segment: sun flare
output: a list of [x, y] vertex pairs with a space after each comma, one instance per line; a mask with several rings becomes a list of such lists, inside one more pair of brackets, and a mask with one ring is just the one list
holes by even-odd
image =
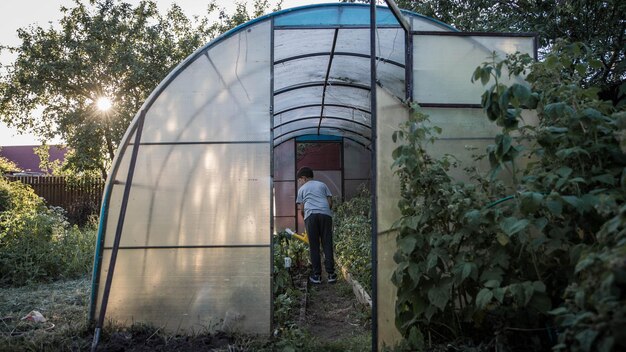
[[106, 97], [101, 97], [97, 99], [96, 104], [97, 108], [101, 111], [108, 111], [112, 106], [112, 102], [110, 98]]

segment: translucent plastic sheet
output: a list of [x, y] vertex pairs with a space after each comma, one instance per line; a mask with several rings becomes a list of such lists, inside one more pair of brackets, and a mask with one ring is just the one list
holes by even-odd
[[[123, 249], [119, 251], [107, 309], [107, 321], [128, 325], [137, 322], [147, 322], [170, 333], [199, 332], [227, 329], [252, 333], [266, 334], [270, 331], [271, 313], [270, 269], [271, 265], [269, 248], [169, 248], [165, 249]], [[103, 254], [103, 273], [100, 278], [105, 278], [111, 251], [106, 249]], [[103, 279], [98, 296], [98, 303], [102, 298]], [[99, 304], [95, 314], [99, 314]]]
[[361, 145], [349, 140], [344, 140], [344, 179], [369, 179], [371, 174], [371, 152]]
[[[470, 36], [461, 36], [413, 35], [413, 46], [414, 64], [413, 69], [414, 99], [420, 103], [475, 104], [480, 104], [481, 96], [485, 89], [480, 82], [472, 83], [470, 80], [475, 69], [488, 59], [494, 50], [502, 60], [507, 53], [513, 53], [517, 51], [534, 55], [534, 37]], [[503, 72], [500, 83], [509, 84], [508, 73]], [[518, 83], [524, 83], [520, 79]]]
[[[144, 145], [140, 147], [121, 240], [121, 246], [178, 246], [201, 245], [269, 244], [270, 175], [269, 168], [269, 144], [257, 144], [173, 145]], [[111, 196], [105, 246], [112, 246], [123, 193], [123, 183], [114, 186]]]
[[142, 142], [175, 142], [234, 141], [269, 141], [270, 70], [271, 64], [270, 22], [265, 21], [240, 32], [208, 49], [206, 55], [202, 55], [180, 72], [157, 98], [147, 112]]
[[385, 345], [392, 345], [400, 340], [400, 335], [395, 326], [395, 286], [390, 284], [392, 274], [396, 266], [393, 257], [396, 250], [395, 231], [390, 230], [393, 224], [401, 215], [397, 206], [400, 196], [400, 181], [393, 173], [391, 166], [394, 160], [390, 157], [397, 144], [392, 141], [391, 135], [398, 129], [398, 125], [408, 119], [408, 109], [396, 98], [381, 87], [377, 87], [377, 142], [376, 146], [377, 164], [376, 186], [377, 198], [377, 242], [378, 256], [377, 279], [378, 299], [377, 303], [378, 321], [378, 338], [379, 346]]
[[[334, 25], [357, 26], [369, 25], [370, 19], [369, 7], [350, 4], [342, 4], [339, 6], [333, 4], [333, 6], [319, 6], [290, 13], [289, 12], [276, 18], [275, 26], [288, 26], [292, 27], [303, 26], [323, 26]], [[396, 19], [388, 8], [377, 7], [377, 25], [397, 26], [398, 24]]]

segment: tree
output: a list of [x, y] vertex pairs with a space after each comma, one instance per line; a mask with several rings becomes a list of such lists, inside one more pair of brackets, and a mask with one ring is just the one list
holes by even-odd
[[[0, 117], [4, 122], [21, 130], [34, 132], [44, 140], [57, 136], [62, 137], [72, 151], [67, 157], [64, 169], [76, 172], [95, 170], [105, 177], [121, 138], [132, 119], [150, 93], [172, 68], [199, 47], [223, 32], [250, 19], [244, 3], [239, 3], [234, 14], [230, 16], [213, 1], [207, 5], [207, 16], [219, 10], [219, 21], [210, 24], [207, 17], [188, 19], [179, 6], [173, 4], [165, 15], [160, 14], [154, 0], [143, 0], [135, 7], [120, 0], [76, 0], [72, 8], [61, 7], [63, 15], [58, 27], [45, 28], [34, 26], [18, 30], [21, 46], [9, 49], [18, 54], [17, 59], [0, 79]], [[269, 8], [268, 1], [256, 0], [254, 4], [254, 16], [260, 15]], [[41, 110], [41, 117], [35, 114]]]
[[[602, 97], [607, 100], [611, 100], [617, 105], [621, 97], [622, 104], [626, 103], [624, 97], [626, 86], [620, 88], [626, 81], [626, 20], [626, 2], [617, 0], [602, 1], [586, 0], [547, 0], [541, 1], [513, 0], [396, 0], [398, 6], [436, 19], [464, 31], [513, 32], [534, 32], [538, 34], [541, 58], [545, 56], [558, 41], [563, 40], [582, 43], [589, 47], [601, 64], [596, 67], [591, 67], [581, 83], [585, 86], [600, 86], [603, 92]], [[369, 2], [369, 0], [342, 0], [346, 2]]]

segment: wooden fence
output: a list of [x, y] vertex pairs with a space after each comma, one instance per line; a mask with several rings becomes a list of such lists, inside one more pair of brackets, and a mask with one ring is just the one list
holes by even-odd
[[63, 208], [67, 213], [68, 220], [72, 223], [81, 225], [86, 223], [91, 215], [98, 215], [104, 186], [104, 181], [100, 178], [77, 180], [69, 180], [64, 177], [50, 176], [9, 176], [8, 179], [12, 181], [18, 181], [31, 186], [36, 194], [44, 199], [49, 206], [58, 206]]

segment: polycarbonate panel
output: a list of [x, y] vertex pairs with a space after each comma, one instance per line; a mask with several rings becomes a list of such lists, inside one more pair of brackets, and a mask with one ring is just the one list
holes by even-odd
[[295, 181], [295, 142], [292, 140], [284, 143], [274, 148], [274, 180], [286, 180]]
[[325, 103], [329, 104], [350, 105], [358, 107], [364, 110], [369, 110], [369, 101], [370, 91], [369, 89], [355, 88], [343, 86], [328, 86], [327, 89]]
[[[390, 60], [403, 65], [405, 61], [404, 29], [399, 28], [377, 28], [377, 57], [386, 60]], [[339, 29], [335, 52], [343, 52], [356, 53], [370, 57], [370, 32], [368, 28], [360, 29]]]
[[[331, 52], [335, 29], [314, 29], [282, 30], [276, 29], [274, 32], [274, 60], [279, 61], [289, 57], [293, 57], [305, 54], [318, 53], [326, 53]], [[328, 61], [322, 55], [319, 59]]]
[[[269, 217], [270, 211], [269, 144], [251, 144], [166, 145], [144, 145], [140, 147], [121, 240], [121, 246], [167, 246], [268, 244], [270, 230]], [[111, 246], [119, 212], [121, 201], [110, 204], [105, 245]], [[115, 185], [111, 200], [120, 199], [124, 187]]]
[[[371, 135], [371, 129], [368, 127], [353, 123], [351, 120], [347, 120], [330, 118], [321, 118], [321, 128], [331, 129], [334, 128], [349, 131], [369, 138]], [[275, 136], [280, 136], [295, 130], [301, 130], [307, 128], [317, 128], [320, 123], [320, 116], [298, 120], [281, 126], [274, 129]]]
[[411, 21], [411, 30], [416, 31], [455, 31], [455, 29], [449, 25], [438, 21], [428, 17], [421, 15], [415, 16], [407, 16]]
[[[518, 52], [534, 55], [534, 37], [514, 37], [460, 36], [414, 35], [413, 51], [414, 61], [413, 65], [414, 99], [420, 103], [476, 104], [480, 104], [482, 94], [486, 88], [480, 82], [472, 83], [470, 80], [475, 69], [488, 59], [494, 50], [502, 60], [507, 54]], [[515, 82], [524, 84], [523, 79], [508, 80], [508, 72], [503, 71], [500, 83], [509, 84]]]
[[283, 88], [288, 87], [307, 82], [324, 82], [326, 77], [326, 73], [328, 65], [329, 56], [315, 56], [292, 60], [275, 65], [274, 72], [274, 89], [277, 91]]
[[487, 146], [494, 143], [494, 137], [481, 139], [460, 139], [436, 140], [434, 144], [429, 145], [425, 148], [433, 158], [440, 158], [447, 154], [453, 155], [458, 164], [456, 167], [451, 167], [447, 174], [457, 180], [467, 182], [471, 181], [464, 170], [465, 167], [471, 166], [475, 166], [480, 174], [486, 174], [491, 168], [487, 157], [477, 161], [473, 159], [477, 156], [485, 154]]
[[276, 234], [277, 233], [282, 231], [288, 228], [294, 231], [296, 231], [297, 227], [296, 226], [296, 217], [294, 216], [292, 217], [275, 217], [274, 222], [274, 226]]
[[[353, 108], [349, 108], [330, 106], [324, 106], [324, 119], [328, 118], [339, 119], [348, 125], [359, 125], [363, 127], [370, 127], [370, 114]], [[320, 116], [321, 106], [315, 106], [311, 107], [306, 107], [299, 109], [295, 109], [282, 114], [276, 115], [274, 119], [274, 125], [278, 127], [285, 125], [292, 125], [297, 122], [304, 119], [317, 119], [317, 122], [313, 121], [314, 125], [317, 126]]]
[[397, 205], [401, 197], [400, 192], [400, 181], [391, 167], [393, 160], [390, 156], [398, 144], [393, 142], [391, 136], [401, 123], [407, 121], [409, 114], [407, 107], [391, 94], [377, 85], [377, 113], [376, 117], [377, 127], [376, 151], [377, 161], [376, 188], [377, 201], [376, 205], [377, 223], [377, 250], [378, 254], [377, 281], [378, 294], [377, 299], [378, 327], [378, 338], [379, 346], [385, 345], [393, 345], [400, 340], [401, 336], [395, 326], [395, 306], [396, 292], [390, 284], [391, 276], [396, 267], [393, 258], [395, 251], [395, 232], [390, 230], [394, 222], [399, 219], [401, 215]]
[[[370, 139], [352, 132], [339, 130], [337, 129], [322, 128], [319, 130], [319, 134], [328, 135], [333, 135], [352, 139], [357, 142], [365, 146], [370, 146]], [[315, 135], [318, 134], [318, 128], [317, 127], [313, 128], [308, 128], [304, 130], [296, 131], [287, 134], [283, 136], [275, 136], [275, 144], [279, 144], [290, 139], [297, 137], [301, 135], [311, 134]]]
[[156, 99], [147, 113], [141, 142], [256, 141], [269, 140], [270, 68], [271, 68], [270, 21], [264, 21], [239, 32], [209, 48], [204, 55], [199, 56], [179, 73]]
[[295, 216], [296, 187], [296, 181], [286, 181], [278, 182], [274, 181], [275, 197], [275, 203], [276, 205], [275, 216], [279, 217], [288, 216]]
[[[211, 248], [119, 249], [107, 309], [107, 321], [128, 325], [135, 323], [148, 323], [169, 333], [188, 333], [220, 330], [243, 331], [250, 333], [269, 334], [271, 317], [271, 275], [270, 271], [271, 265], [269, 248]], [[96, 315], [99, 313], [111, 251], [107, 249], [103, 254], [101, 282], [98, 289]]]
[[321, 182], [325, 183], [330, 190], [333, 197], [341, 198], [343, 193], [342, 180], [342, 172], [339, 170], [314, 170], [314, 179]]
[[[313, 87], [302, 88], [280, 93], [274, 96], [274, 103], [275, 111], [281, 111], [289, 109], [311, 104], [321, 104], [321, 98], [323, 94], [323, 86], [315, 86]], [[369, 111], [369, 89], [365, 89], [342, 86], [332, 86], [328, 85], [326, 94], [325, 104], [335, 104], [339, 105], [352, 106], [359, 109]]]
[[369, 179], [371, 174], [371, 152], [361, 145], [349, 140], [345, 140], [343, 149], [344, 155], [344, 177], [347, 179]]
[[[297, 11], [293, 11], [277, 16], [275, 20], [275, 26], [282, 26], [296, 27], [300, 26], [327, 26], [346, 25], [344, 26], [356, 25], [361, 26], [370, 24], [370, 10], [369, 6], [349, 4], [328, 4], [331, 6], [317, 6]], [[382, 7], [377, 7], [376, 16], [376, 21], [377, 25], [388, 26], [397, 26], [398, 22], [388, 8]]]
[[345, 185], [344, 193], [345, 199], [348, 200], [358, 195], [361, 189], [364, 188], [370, 190], [370, 179], [360, 180], [354, 180], [344, 179], [344, 187]]
[[369, 68], [370, 63], [369, 58], [365, 58], [346, 56], [339, 56], [334, 57], [330, 72], [329, 73], [329, 81], [334, 82], [357, 83], [363, 85], [369, 86]]

